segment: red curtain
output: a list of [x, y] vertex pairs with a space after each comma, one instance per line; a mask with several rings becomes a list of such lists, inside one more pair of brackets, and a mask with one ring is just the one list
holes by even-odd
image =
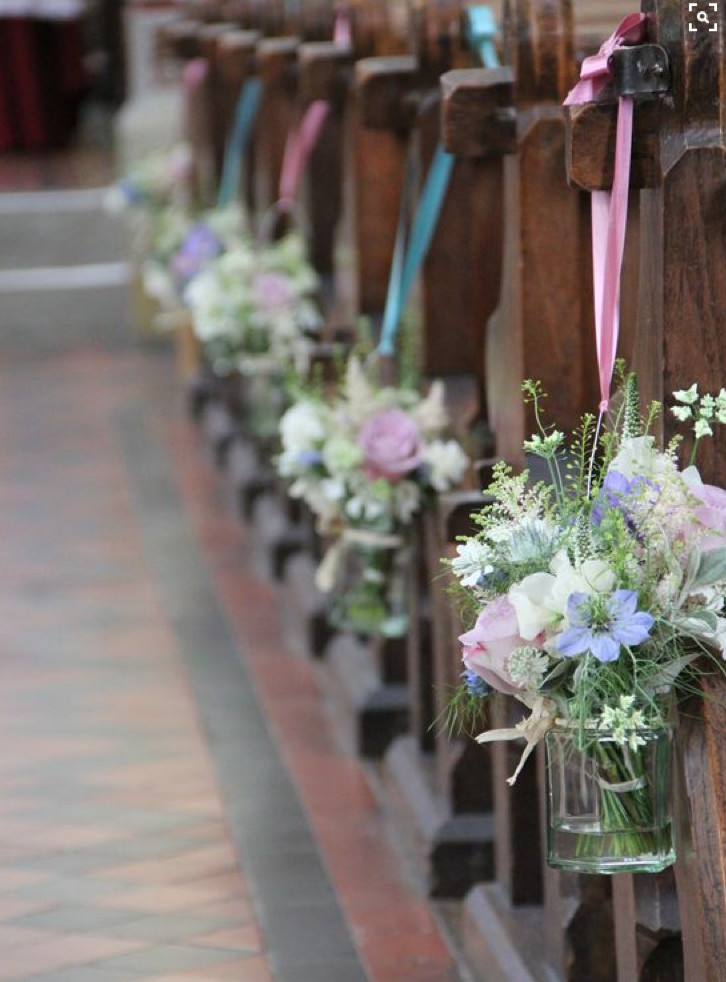
[[0, 18], [0, 151], [27, 149], [36, 151], [64, 147], [72, 133], [85, 83], [83, 67], [83, 48], [80, 22], [76, 20], [46, 21], [28, 18]]

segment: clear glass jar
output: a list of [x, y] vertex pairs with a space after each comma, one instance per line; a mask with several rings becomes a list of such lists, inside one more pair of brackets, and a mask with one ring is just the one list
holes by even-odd
[[287, 399], [282, 376], [278, 368], [267, 359], [248, 358], [240, 361], [242, 410], [245, 426], [251, 436], [260, 441], [270, 442], [277, 440], [280, 420], [287, 406]]
[[671, 768], [674, 727], [667, 725], [658, 728], [637, 730], [634, 734], [633, 746], [623, 745], [615, 740], [612, 732], [597, 729], [554, 726], [546, 736], [548, 793], [548, 864], [555, 868], [573, 872], [604, 874], [661, 871], [675, 862], [671, 800]]
[[339, 630], [364, 635], [375, 635], [392, 638], [405, 636], [408, 628], [408, 591], [411, 560], [411, 552], [406, 537], [398, 534], [388, 534], [365, 528], [347, 528], [341, 534], [340, 546], [342, 554], [330, 599], [329, 618], [332, 625]]

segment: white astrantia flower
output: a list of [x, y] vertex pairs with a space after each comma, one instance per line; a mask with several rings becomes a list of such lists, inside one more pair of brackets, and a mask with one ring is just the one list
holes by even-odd
[[693, 412], [690, 406], [679, 405], [671, 407], [671, 412], [679, 421], [684, 422], [692, 418]]
[[507, 671], [512, 682], [517, 686], [522, 686], [529, 691], [537, 691], [543, 683], [549, 668], [549, 659], [546, 653], [534, 646], [522, 646], [512, 651], [507, 660]]
[[696, 438], [699, 439], [705, 436], [713, 436], [713, 431], [710, 425], [706, 419], [701, 418], [695, 422], [694, 431]]
[[463, 586], [476, 586], [483, 575], [487, 575], [493, 572], [494, 567], [491, 563], [491, 553], [489, 548], [479, 540], [472, 538], [456, 547], [457, 556], [451, 560], [451, 568], [453, 573], [460, 581]]
[[425, 446], [421, 454], [422, 462], [430, 468], [429, 481], [434, 490], [441, 493], [449, 490], [459, 484], [463, 478], [469, 464], [469, 459], [457, 441], [453, 440], [435, 440]]

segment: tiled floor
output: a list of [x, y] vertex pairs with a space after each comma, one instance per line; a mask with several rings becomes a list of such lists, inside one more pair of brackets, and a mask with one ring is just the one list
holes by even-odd
[[184, 420], [166, 359], [156, 354], [88, 349], [61, 356], [0, 366], [0, 828], [0, 982], [266, 982], [448, 982], [458, 977], [430, 910], [408, 883], [390, 844], [362, 769], [338, 749], [325, 718], [311, 667], [285, 652], [276, 593], [247, 570], [244, 534], [220, 504], [218, 484], [200, 452], [198, 435]]

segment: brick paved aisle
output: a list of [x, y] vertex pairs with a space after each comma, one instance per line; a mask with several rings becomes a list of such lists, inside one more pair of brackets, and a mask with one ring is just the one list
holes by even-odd
[[0, 366], [0, 870], [0, 982], [268, 982], [447, 982], [458, 978], [429, 909], [406, 883], [360, 766], [339, 751], [324, 719], [311, 667], [284, 653], [274, 591], [255, 581], [244, 567], [244, 535], [219, 504], [216, 480], [202, 460], [196, 434], [183, 420], [166, 359], [144, 353], [88, 351]]

